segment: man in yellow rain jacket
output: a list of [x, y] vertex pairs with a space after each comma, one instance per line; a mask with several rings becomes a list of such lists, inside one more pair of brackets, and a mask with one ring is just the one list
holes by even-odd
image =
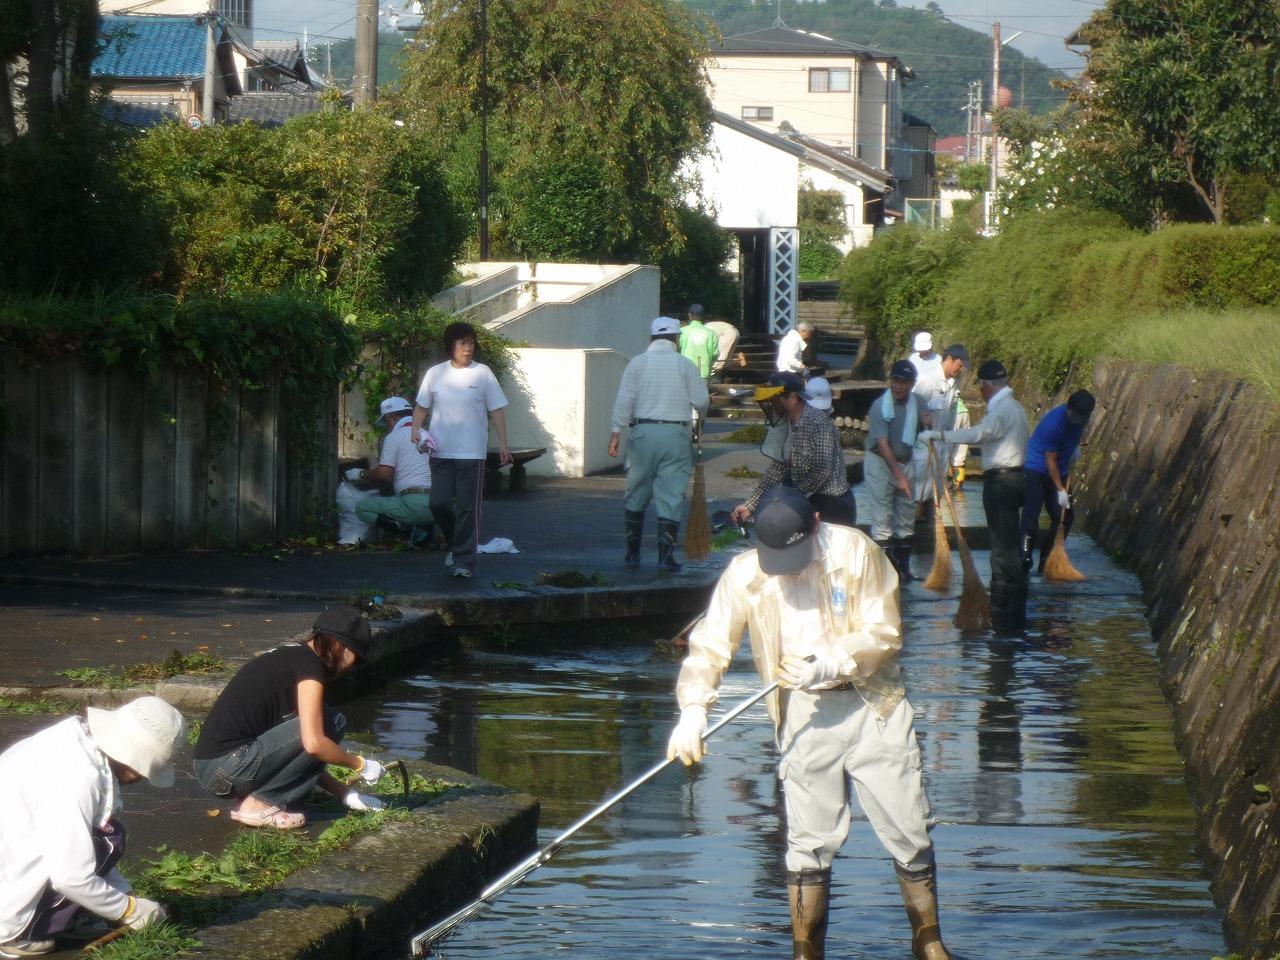
[[676, 693], [682, 711], [667, 752], [689, 765], [702, 759], [708, 707], [715, 703], [719, 684], [747, 629], [757, 671], [766, 683], [778, 679], [784, 688], [767, 698], [779, 751], [787, 821], [786, 865], [795, 959], [822, 960], [824, 952], [832, 860], [847, 837], [852, 815], [852, 790], [881, 842], [893, 858], [913, 934], [913, 954], [919, 960], [949, 960], [938, 922], [934, 847], [928, 833], [934, 822], [924, 787], [912, 705], [906, 700], [898, 657], [902, 645], [895, 570], [886, 554], [858, 529], [822, 523], [805, 496], [794, 488], [780, 487], [767, 493], [756, 514], [757, 550], [740, 553], [721, 576], [705, 616], [689, 635], [689, 652], [678, 678]]

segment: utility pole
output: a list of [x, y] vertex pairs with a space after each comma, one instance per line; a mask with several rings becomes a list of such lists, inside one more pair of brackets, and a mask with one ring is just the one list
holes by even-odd
[[488, 0], [480, 0], [480, 34], [481, 56], [480, 97], [481, 129], [481, 143], [479, 165], [479, 197], [480, 259], [483, 263], [489, 259], [488, 177], [489, 168], [487, 127], [488, 111]]
[[378, 0], [357, 0], [357, 15], [356, 42], [354, 54], [353, 100], [356, 107], [369, 106], [377, 97], [377, 56], [379, 19]]
[[988, 225], [993, 227], [996, 219], [995, 212], [996, 195], [998, 184], [998, 170], [999, 154], [998, 139], [995, 127], [994, 116], [999, 107], [1000, 87], [1001, 31], [1000, 24], [997, 20], [993, 25], [993, 63], [991, 97], [991, 122], [989, 158], [990, 167], [989, 174], [990, 212]]
[[215, 121], [215, 102], [214, 89], [216, 70], [217, 44], [217, 0], [209, 0], [206, 16], [206, 44], [201, 113], [204, 124], [212, 125]]

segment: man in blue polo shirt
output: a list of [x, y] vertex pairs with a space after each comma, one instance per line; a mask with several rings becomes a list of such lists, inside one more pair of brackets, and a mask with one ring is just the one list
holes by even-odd
[[1071, 395], [1066, 404], [1052, 408], [1037, 425], [1029, 440], [1025, 468], [1026, 493], [1021, 520], [1021, 556], [1024, 569], [1030, 571], [1041, 509], [1047, 509], [1051, 523], [1047, 538], [1041, 541], [1038, 573], [1043, 575], [1045, 564], [1059, 526], [1065, 521], [1068, 531], [1070, 526], [1070, 498], [1067, 488], [1067, 476], [1085, 428], [1095, 406], [1095, 398], [1088, 391], [1080, 390]]

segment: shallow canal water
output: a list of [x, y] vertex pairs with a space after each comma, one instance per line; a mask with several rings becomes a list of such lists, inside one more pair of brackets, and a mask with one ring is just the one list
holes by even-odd
[[[1032, 582], [1029, 637], [1019, 642], [960, 637], [950, 624], [960, 584], [945, 598], [912, 585], [905, 595], [907, 692], [916, 708], [928, 786], [936, 815], [943, 931], [957, 958], [1198, 958], [1224, 953], [1219, 917], [1194, 850], [1193, 819], [1135, 579], [1113, 567], [1088, 539], [1072, 537], [1071, 557], [1090, 579], [1073, 587]], [[533, 958], [555, 951], [582, 958], [777, 958], [791, 956], [783, 874], [784, 825], [769, 722], [762, 706], [725, 730], [702, 767], [671, 769], [581, 833], [553, 860], [441, 946], [444, 957]], [[655, 651], [653, 634], [582, 633], [558, 645], [521, 643], [518, 627], [504, 649], [466, 650], [347, 709], [358, 729], [369, 729], [393, 755], [447, 763], [541, 798], [543, 842], [660, 759], [675, 716], [672, 692], [677, 663]], [[909, 930], [890, 863], [866, 822], [859, 817], [835, 866], [828, 957], [909, 958]], [[747, 697], [759, 686], [745, 649], [723, 686], [722, 705]]]

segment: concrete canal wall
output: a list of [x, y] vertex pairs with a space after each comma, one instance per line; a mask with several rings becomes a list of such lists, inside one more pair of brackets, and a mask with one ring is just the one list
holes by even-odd
[[1094, 380], [1099, 403], [1078, 478], [1078, 512], [1087, 531], [1141, 577], [1158, 646], [1165, 692], [1174, 707], [1176, 727], [1198, 818], [1203, 857], [1212, 872], [1214, 898], [1227, 910], [1226, 933], [1230, 947], [1251, 960], [1270, 958], [1280, 952], [1280, 820], [1280, 657], [1277, 629], [1280, 613], [1280, 422], [1275, 406], [1261, 391], [1235, 380], [1197, 375], [1180, 368], [1110, 362], [1096, 367]]

